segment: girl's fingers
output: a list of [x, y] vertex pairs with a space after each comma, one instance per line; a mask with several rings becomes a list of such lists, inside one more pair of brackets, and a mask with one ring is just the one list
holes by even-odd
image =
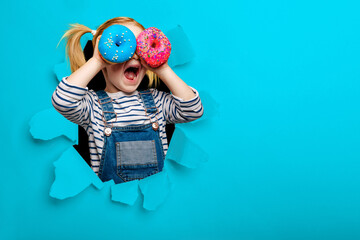
[[96, 47], [98, 44], [101, 36], [102, 35], [98, 36], [96, 42]]
[[93, 56], [94, 57], [102, 63], [104, 67], [108, 64], [103, 60], [103, 59], [99, 51], [98, 47], [99, 41], [101, 37], [101, 35], [97, 37], [96, 42], [94, 49]]

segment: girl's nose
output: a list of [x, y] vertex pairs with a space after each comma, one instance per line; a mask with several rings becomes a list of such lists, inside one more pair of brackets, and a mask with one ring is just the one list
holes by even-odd
[[138, 60], [139, 60], [139, 56], [135, 53], [132, 57], [133, 59]]

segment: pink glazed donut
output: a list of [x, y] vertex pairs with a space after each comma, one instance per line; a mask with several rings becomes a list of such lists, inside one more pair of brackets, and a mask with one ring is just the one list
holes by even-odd
[[170, 42], [163, 32], [158, 29], [154, 27], [150, 27], [139, 34], [136, 40], [137, 42], [137, 52], [140, 57], [152, 68], [156, 68], [160, 66], [167, 61], [170, 55], [171, 50], [171, 46]]

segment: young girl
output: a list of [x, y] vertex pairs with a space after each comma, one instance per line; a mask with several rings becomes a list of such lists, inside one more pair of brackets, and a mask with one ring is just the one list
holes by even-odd
[[[189, 86], [176, 75], [166, 62], [156, 69], [150, 68], [136, 53], [126, 62], [115, 64], [108, 64], [102, 59], [98, 50], [98, 43], [104, 29], [115, 24], [120, 24], [130, 29], [136, 38], [145, 28], [133, 19], [125, 17], [117, 17], [107, 21], [95, 31], [83, 25], [76, 24], [63, 35], [67, 38], [67, 53], [69, 57], [72, 72], [70, 76], [63, 78], [52, 95], [52, 103], [56, 110], [66, 118], [84, 128], [88, 135], [91, 161], [91, 167], [103, 182], [113, 179], [116, 184], [137, 179], [141, 179], [163, 170], [165, 156], [168, 148], [165, 127], [165, 123], [180, 123], [189, 122], [199, 118], [203, 115], [203, 107], [197, 90]], [[91, 32], [94, 36], [92, 41], [94, 48], [93, 56], [86, 62], [80, 44], [80, 39], [82, 35]], [[87, 85], [101, 69], [106, 83], [106, 88], [97, 92], [88, 89]], [[159, 78], [162, 80], [170, 90], [172, 94], [160, 91], [154, 88], [150, 88]], [[136, 90], [146, 74], [149, 79], [149, 89], [145, 91]]]

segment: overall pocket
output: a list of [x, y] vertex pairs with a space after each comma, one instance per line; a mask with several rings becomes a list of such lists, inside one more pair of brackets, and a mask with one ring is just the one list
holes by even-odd
[[137, 179], [142, 179], [146, 177], [154, 174], [158, 172], [158, 165], [156, 148], [155, 144], [155, 140], [142, 140], [140, 141], [132, 141], [116, 142], [117, 174], [125, 181], [129, 181]]

